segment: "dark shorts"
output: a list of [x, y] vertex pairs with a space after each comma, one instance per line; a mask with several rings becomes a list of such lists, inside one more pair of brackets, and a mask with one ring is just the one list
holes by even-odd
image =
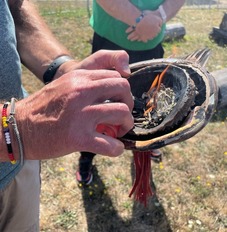
[[139, 51], [134, 51], [125, 49], [106, 39], [100, 36], [96, 33], [95, 32], [93, 36], [92, 49], [92, 53], [102, 49], [115, 50], [125, 50], [129, 55], [129, 63], [133, 63], [146, 60], [154, 59], [163, 58], [164, 54], [164, 50], [161, 43], [159, 44], [154, 48], [149, 50]]

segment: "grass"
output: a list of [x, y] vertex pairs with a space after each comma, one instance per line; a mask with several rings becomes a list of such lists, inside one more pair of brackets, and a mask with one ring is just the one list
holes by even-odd
[[[152, 163], [153, 177], [157, 192], [157, 197], [151, 198], [146, 208], [127, 196], [132, 186], [133, 172], [132, 155], [130, 151], [125, 151], [123, 155], [114, 159], [100, 156], [95, 156], [95, 180], [89, 188], [82, 188], [75, 182], [75, 172], [78, 161], [78, 153], [74, 153], [64, 157], [42, 162], [41, 225], [41, 232], [63, 231], [78, 232], [149, 232], [153, 231], [158, 232], [225, 232], [227, 227], [226, 185], [227, 147], [226, 143], [227, 137], [227, 113], [224, 108], [221, 112], [217, 112], [210, 123], [200, 132], [189, 140], [162, 148], [164, 155], [163, 164]], [[227, 67], [227, 48], [221, 47], [209, 40], [209, 34], [214, 26], [219, 26], [224, 10], [220, 9], [183, 8], [171, 22], [180, 22], [184, 24], [187, 33], [183, 40], [164, 44], [166, 58], [171, 55], [182, 56], [188, 54], [197, 49], [207, 47], [212, 48], [212, 56], [207, 65], [208, 71], [214, 71]], [[91, 46], [92, 31], [89, 26], [86, 8], [79, 6], [74, 1], [61, 4], [60, 2], [52, 3], [40, 2], [39, 6], [42, 14], [49, 25], [60, 41], [66, 45], [77, 59], [82, 59], [90, 54]], [[23, 81], [27, 90], [32, 93], [44, 85], [32, 77], [31, 73], [24, 69]]]

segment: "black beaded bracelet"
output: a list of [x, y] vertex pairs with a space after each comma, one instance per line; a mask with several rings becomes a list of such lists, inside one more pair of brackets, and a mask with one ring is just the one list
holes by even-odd
[[43, 78], [44, 84], [48, 84], [49, 83], [53, 80], [54, 76], [56, 73], [59, 67], [64, 63], [70, 60], [73, 60], [73, 58], [69, 56], [65, 55], [63, 56], [61, 56], [57, 58], [50, 64], [48, 68], [45, 72], [43, 76]]

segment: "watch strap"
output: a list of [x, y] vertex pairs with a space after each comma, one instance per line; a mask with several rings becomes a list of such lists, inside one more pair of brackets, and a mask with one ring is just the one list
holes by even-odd
[[54, 76], [56, 73], [59, 67], [64, 63], [70, 60], [73, 60], [73, 58], [69, 56], [65, 55], [64, 56], [60, 56], [53, 61], [48, 67], [48, 68], [45, 72], [43, 76], [43, 80], [45, 84], [48, 84], [49, 83], [53, 80]]
[[166, 22], [167, 17], [164, 9], [162, 5], [160, 5], [158, 9], [162, 19], [163, 23], [167, 23]]

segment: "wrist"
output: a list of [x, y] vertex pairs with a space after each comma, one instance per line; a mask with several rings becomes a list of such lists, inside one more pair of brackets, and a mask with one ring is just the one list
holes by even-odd
[[138, 24], [139, 24], [144, 17], [145, 15], [144, 11], [142, 11], [139, 17], [136, 18], [135, 21], [134, 25], [131, 26], [133, 30], [135, 30], [137, 25]]
[[72, 60], [73, 60], [73, 58], [67, 55], [64, 55], [57, 57], [48, 67], [46, 71], [44, 72], [43, 76], [43, 80], [45, 84], [47, 84], [53, 80], [56, 73], [60, 67], [62, 65], [66, 62]]
[[163, 23], [166, 23], [167, 20], [167, 16], [165, 11], [162, 5], [160, 5], [158, 9], [158, 11], [162, 19]]
[[15, 98], [11, 98], [11, 102], [6, 102], [2, 105], [1, 106], [1, 111], [2, 119], [1, 117], [2, 125], [0, 139], [2, 145], [0, 150], [1, 152], [1, 158], [0, 160], [3, 161], [11, 162], [12, 164], [16, 164], [18, 159], [20, 162], [22, 166], [23, 164], [23, 146], [21, 140], [20, 134], [17, 125], [17, 121], [15, 115], [16, 115], [15, 104]]
[[66, 73], [67, 73], [73, 70], [78, 69], [79, 69], [78, 63], [77, 61], [72, 59], [73, 60], [69, 60], [63, 63], [57, 70], [56, 74], [54, 76], [53, 80], [57, 79]]

